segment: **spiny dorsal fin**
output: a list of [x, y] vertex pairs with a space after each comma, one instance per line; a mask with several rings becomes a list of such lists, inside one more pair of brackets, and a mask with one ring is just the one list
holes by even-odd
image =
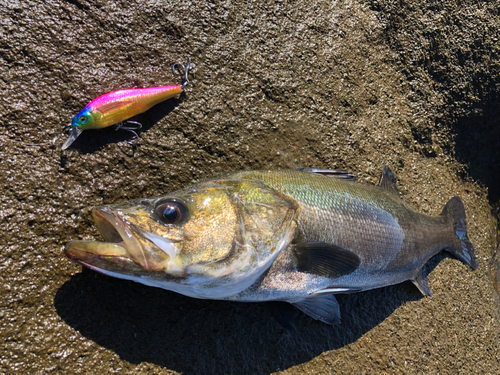
[[417, 287], [422, 294], [422, 295], [432, 297], [432, 294], [426, 278], [424, 278], [421, 269], [418, 274], [414, 280], [412, 280], [413, 284]]
[[292, 304], [307, 315], [308, 315], [314, 319], [319, 320], [327, 324], [334, 325], [340, 324], [340, 309], [338, 303], [336, 299], [333, 295], [324, 295], [326, 296], [314, 297], [310, 297], [298, 302]]
[[384, 166], [381, 177], [379, 181], [378, 186], [379, 186], [399, 196], [399, 193], [395, 182], [395, 178], [392, 172], [388, 166]]
[[321, 242], [312, 242], [310, 243], [300, 243], [294, 246], [293, 252], [297, 260], [296, 266], [298, 271], [314, 274], [320, 276], [333, 278], [352, 273], [359, 267], [360, 259], [356, 254], [339, 246], [333, 244]]
[[322, 175], [329, 177], [342, 179], [351, 181], [355, 181], [357, 178], [357, 175], [344, 171], [327, 169], [315, 168], [299, 168], [298, 170], [303, 172]]

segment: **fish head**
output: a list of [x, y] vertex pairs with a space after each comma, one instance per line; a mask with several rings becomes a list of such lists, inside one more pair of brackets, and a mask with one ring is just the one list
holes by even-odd
[[96, 225], [105, 242], [78, 241], [68, 244], [65, 251], [68, 257], [85, 266], [109, 275], [171, 290], [193, 297], [217, 299], [230, 297], [249, 287], [268, 269], [281, 252], [291, 241], [294, 235], [297, 210], [295, 202], [282, 196], [277, 192], [253, 181], [216, 180], [204, 182], [159, 198], [138, 200], [94, 209], [93, 214]]

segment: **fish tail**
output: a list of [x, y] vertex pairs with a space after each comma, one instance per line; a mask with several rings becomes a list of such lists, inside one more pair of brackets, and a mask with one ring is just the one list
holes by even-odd
[[455, 196], [450, 199], [443, 209], [441, 214], [447, 217], [452, 225], [453, 235], [452, 247], [446, 250], [450, 252], [458, 259], [475, 270], [478, 266], [478, 262], [471, 243], [468, 238], [467, 231], [466, 216], [464, 206], [461, 200], [458, 196]]

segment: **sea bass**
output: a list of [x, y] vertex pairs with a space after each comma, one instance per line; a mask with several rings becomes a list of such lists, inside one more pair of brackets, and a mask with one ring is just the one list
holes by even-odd
[[464, 206], [459, 197], [452, 197], [438, 216], [431, 216], [418, 213], [399, 197], [392, 172], [385, 166], [378, 185], [368, 185], [354, 181], [346, 173], [319, 169], [263, 171], [244, 171], [197, 183], [186, 188], [158, 198], [137, 200], [93, 209], [93, 214], [97, 228], [106, 242], [78, 241], [69, 243], [65, 250], [66, 256], [82, 265], [107, 275], [173, 291], [195, 298], [249, 302], [270, 301], [286, 301], [313, 318], [332, 325], [340, 322], [340, 310], [334, 295], [340, 293], [353, 293], [391, 285], [411, 280], [424, 295], [431, 295], [427, 281], [422, 274], [422, 267], [434, 255], [445, 249], [474, 270], [478, 265], [472, 246], [467, 236]]

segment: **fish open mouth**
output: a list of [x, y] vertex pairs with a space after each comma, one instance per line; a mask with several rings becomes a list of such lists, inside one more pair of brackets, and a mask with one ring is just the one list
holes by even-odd
[[170, 258], [167, 250], [172, 250], [172, 243], [167, 240], [163, 239], [161, 244], [165, 249], [159, 248], [156, 243], [144, 238], [144, 234], [140, 233], [133, 226], [122, 219], [118, 214], [107, 208], [94, 208], [93, 215], [96, 226], [105, 242], [91, 241], [75, 241], [66, 245], [65, 254], [71, 259], [85, 266], [98, 271], [105, 270], [107, 271], [133, 273], [146, 270], [151, 271], [163, 269]]

